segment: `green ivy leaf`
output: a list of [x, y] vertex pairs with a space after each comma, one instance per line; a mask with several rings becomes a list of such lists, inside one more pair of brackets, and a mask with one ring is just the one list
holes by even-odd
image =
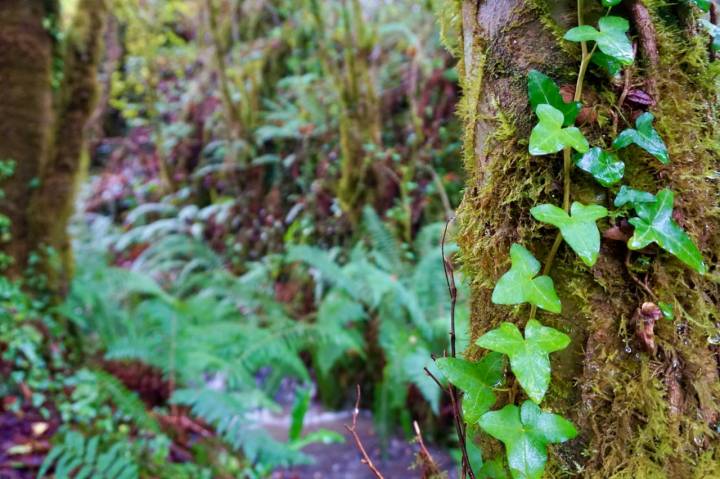
[[537, 405], [530, 401], [525, 401], [520, 408], [511, 404], [507, 405], [501, 410], [486, 413], [479, 421], [480, 427], [490, 435], [504, 443], [512, 477], [516, 479], [538, 479], [542, 477], [547, 459], [547, 445], [553, 443], [561, 443], [569, 440], [577, 436], [577, 431], [571, 422], [559, 415], [543, 412]]
[[656, 201], [655, 195], [645, 191], [638, 190], [622, 185], [614, 201], [614, 205], [617, 207], [621, 207], [627, 204], [631, 205], [637, 209], [639, 204], [646, 203], [652, 203]]
[[539, 119], [539, 123], [533, 128], [530, 138], [529, 151], [531, 155], [540, 155], [556, 153], [566, 147], [571, 147], [582, 153], [586, 152], [589, 148], [589, 144], [581, 132], [577, 127], [569, 127], [563, 128], [564, 115], [561, 111], [548, 104], [542, 104], [537, 106], [536, 113]]
[[512, 244], [510, 251], [512, 268], [499, 279], [493, 291], [492, 298], [493, 303], [510, 305], [523, 303], [527, 302], [548, 311], [556, 313], [561, 313], [561, 303], [555, 291], [552, 279], [548, 276], [542, 276], [535, 278], [541, 268], [539, 261], [526, 249], [518, 244]]
[[565, 102], [562, 97], [558, 86], [551, 78], [536, 70], [531, 70], [528, 74], [528, 94], [532, 110], [535, 112], [540, 104], [548, 104], [562, 112], [564, 116], [563, 126], [569, 126], [573, 124], [582, 107], [581, 102]]
[[601, 0], [601, 2], [602, 6], [607, 8], [611, 7], [616, 6], [621, 3], [621, 0]]
[[638, 217], [632, 218], [628, 221], [635, 227], [634, 235], [628, 240], [628, 248], [635, 250], [639, 250], [654, 242], [664, 249], [701, 274], [707, 271], [700, 251], [688, 235], [675, 221], [672, 217], [674, 196], [672, 191], [663, 188], [656, 196], [656, 202], [643, 204], [641, 208], [636, 208]]
[[720, 27], [712, 23], [706, 19], [700, 19], [701, 24], [709, 33], [712, 38], [712, 47], [713, 51], [720, 51]]
[[659, 302], [658, 305], [663, 315], [666, 319], [670, 320], [674, 319], [674, 307], [672, 304], [664, 302]]
[[613, 77], [617, 76], [622, 70], [623, 64], [617, 60], [615, 58], [605, 54], [598, 50], [593, 55], [591, 58], [592, 63], [597, 65], [606, 70], [609, 75]]
[[603, 186], [608, 187], [618, 182], [623, 178], [625, 165], [618, 157], [615, 153], [605, 151], [598, 147], [594, 147], [581, 156], [576, 161], [576, 166], [589, 173]]
[[708, 12], [710, 8], [711, 4], [711, 0], [685, 0], [687, 4], [696, 6], [702, 10], [704, 12]]
[[501, 384], [504, 378], [505, 361], [503, 355], [499, 353], [490, 353], [477, 362], [473, 362], [458, 358], [447, 357], [437, 359], [435, 363], [449, 381], [464, 392], [462, 404], [465, 421], [472, 424], [476, 423], [482, 415], [490, 409], [497, 400], [492, 388]]
[[553, 225], [559, 228], [564, 239], [583, 261], [587, 266], [593, 266], [597, 259], [600, 247], [600, 234], [596, 222], [599, 219], [607, 216], [607, 209], [599, 205], [590, 205], [586, 206], [578, 202], [573, 202], [569, 216], [562, 208], [549, 204], [545, 204], [534, 207], [530, 211], [533, 217], [539, 221]]
[[506, 322], [501, 324], [499, 328], [489, 331], [477, 340], [477, 345], [490, 350], [505, 354], [510, 358], [511, 368], [518, 381], [530, 398], [537, 403], [541, 402], [547, 390], [550, 380], [551, 371], [549, 353], [564, 349], [570, 342], [570, 338], [563, 333], [553, 328], [543, 326], [538, 320], [529, 320], [525, 329], [525, 340], [515, 324]]
[[637, 118], [635, 123], [636, 129], [627, 129], [621, 132], [613, 142], [613, 148], [620, 149], [628, 146], [633, 143], [645, 150], [659, 160], [661, 163], [666, 164], [670, 161], [666, 145], [652, 125], [654, 118], [653, 114], [649, 112], [645, 112]]
[[564, 39], [575, 42], [590, 41], [595, 41], [600, 51], [609, 56], [614, 58], [621, 63], [627, 65], [632, 63], [634, 59], [634, 54], [632, 45], [626, 33], [629, 29], [629, 24], [627, 20], [621, 17], [613, 16], [606, 16], [599, 19], [599, 31], [593, 27], [588, 25], [583, 25], [573, 28], [566, 33]]

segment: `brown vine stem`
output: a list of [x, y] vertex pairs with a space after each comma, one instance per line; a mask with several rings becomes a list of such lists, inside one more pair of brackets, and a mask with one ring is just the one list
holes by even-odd
[[361, 462], [366, 465], [377, 479], [384, 479], [384, 477], [374, 464], [368, 454], [357, 432], [357, 420], [359, 415], [359, 411], [361, 396], [361, 391], [359, 383], [357, 386], [357, 394], [355, 406], [352, 416], [352, 426], [346, 424], [345, 427], [352, 436], [358, 449], [362, 456]]
[[[584, 80], [590, 61], [597, 45], [593, 46], [592, 50], [588, 51], [587, 41], [580, 42], [581, 48], [581, 61], [578, 73], [573, 100], [577, 102], [581, 100]], [[567, 147], [563, 149], [563, 210], [569, 214], [570, 210], [571, 188], [571, 175], [572, 163], [571, 148]], [[551, 269], [555, 257], [562, 242], [562, 235], [558, 230], [553, 244], [546, 258], [542, 273], [543, 275], [547, 275]], [[583, 0], [577, 0], [577, 14], [578, 26], [583, 26]], [[534, 319], [538, 308], [532, 304], [529, 317], [530, 320]]]
[[[457, 298], [457, 290], [454, 277], [452, 263], [445, 255], [445, 244], [448, 228], [454, 218], [450, 218], [446, 223], [441, 240], [441, 253], [443, 264], [443, 269], [450, 298], [450, 337], [451, 357], [456, 357], [455, 313]], [[456, 431], [462, 456], [461, 478], [469, 477], [475, 479], [475, 475], [470, 463], [466, 445], [466, 432], [458, 395], [455, 387], [451, 383], [447, 389], [450, 397]], [[425, 371], [432, 377], [434, 377], [427, 370]]]

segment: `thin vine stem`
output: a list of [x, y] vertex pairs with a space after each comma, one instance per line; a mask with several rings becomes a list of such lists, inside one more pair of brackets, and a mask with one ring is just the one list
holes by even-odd
[[[572, 154], [571, 147], [564, 147], [563, 152], [563, 209], [566, 213], [570, 214], [571, 186]], [[581, 40], [581, 60], [578, 72], [573, 100], [577, 102], [581, 100], [584, 81], [587, 70], [592, 56], [595, 51], [597, 44], [593, 46], [592, 50], [588, 51], [587, 42]], [[562, 235], [558, 230], [553, 244], [546, 258], [542, 272], [543, 275], [547, 275], [551, 269], [556, 255], [562, 242]], [[583, 0], [577, 0], [577, 14], [578, 26], [584, 25], [583, 16]], [[532, 305], [530, 311], [529, 320], [534, 319], [537, 311], [537, 306]]]

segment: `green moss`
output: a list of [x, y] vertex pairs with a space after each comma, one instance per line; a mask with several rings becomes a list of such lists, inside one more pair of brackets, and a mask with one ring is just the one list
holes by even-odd
[[[553, 355], [553, 381], [543, 407], [571, 416], [582, 431], [579, 439], [557, 447], [548, 465], [547, 477], [634, 478], [719, 477], [717, 433], [712, 430], [720, 416], [720, 384], [715, 354], [708, 346], [708, 337], [716, 335], [720, 316], [720, 289], [714, 272], [703, 278], [690, 271], [670, 255], [655, 248], [628, 256], [630, 268], [663, 301], [675, 305], [676, 320], [661, 319], [654, 328], [659, 352], [653, 357], [643, 351], [636, 338], [633, 317], [638, 306], [652, 298], [630, 278], [626, 265], [627, 248], [621, 243], [604, 239], [599, 261], [590, 271], [563, 245], [550, 272], [563, 303], [563, 315], [538, 314], [541, 321], [572, 336], [571, 347]], [[535, 203], [561, 203], [561, 160], [558, 156], [530, 157], [526, 141], [532, 121], [522, 93], [525, 79], [517, 64], [536, 57], [511, 58], [495, 47], [508, 39], [493, 39], [493, 48], [484, 52], [482, 74], [474, 75], [460, 109], [465, 125], [465, 161], [470, 179], [458, 216], [458, 240], [466, 273], [472, 282], [472, 333], [475, 338], [504, 321], [525, 322], [529, 307], [494, 306], [489, 297], [497, 279], [508, 267], [507, 255], [511, 243], [520, 242], [542, 260], [552, 244], [556, 230], [537, 223], [527, 213]], [[720, 253], [720, 209], [718, 202], [720, 155], [718, 84], [719, 66], [708, 62], [707, 40], [687, 36], [674, 17], [665, 18], [666, 2], [646, 1], [655, 22], [660, 58], [655, 114], [656, 126], [668, 146], [672, 163], [664, 165], [633, 146], [620, 152], [626, 163], [626, 184], [653, 192], [667, 186], [676, 192], [676, 217], [702, 250], [708, 265], [717, 265]], [[605, 80], [589, 76], [586, 83], [599, 102], [594, 107], [605, 123], [582, 126], [594, 144], [608, 145], [612, 140], [612, 113], [619, 95]], [[577, 169], [573, 174], [572, 198], [609, 204], [612, 196]], [[560, 47], [550, 58], [566, 57], [544, 71], [557, 79], [566, 78], [567, 56]], [[503, 32], [511, 40], [524, 23], [517, 20]], [[541, 11], [541, 24], [552, 31], [557, 17], [547, 18]], [[638, 86], [642, 81], [642, 71], [634, 69], [631, 77]], [[618, 130], [629, 126], [620, 118]], [[492, 441], [483, 438], [484, 446], [491, 447]], [[534, 15], [542, 10], [536, 1]]]

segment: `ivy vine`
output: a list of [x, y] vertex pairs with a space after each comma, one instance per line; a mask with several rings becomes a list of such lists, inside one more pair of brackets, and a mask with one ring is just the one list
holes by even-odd
[[[538, 479], [544, 474], [548, 444], [568, 441], [578, 435], [574, 424], [561, 416], [544, 411], [540, 407], [551, 380], [550, 354], [568, 347], [571, 338], [557, 329], [542, 325], [535, 317], [537, 307], [552, 313], [561, 313], [561, 303], [549, 274], [556, 254], [563, 240], [589, 268], [595, 264], [600, 253], [600, 233], [596, 222], [612, 214], [602, 205], [571, 202], [571, 172], [573, 165], [591, 175], [603, 187], [612, 188], [624, 178], [625, 165], [616, 152], [633, 145], [644, 150], [663, 164], [671, 162], [667, 147], [653, 125], [654, 117], [650, 112], [643, 113], [635, 121], [635, 128], [628, 128], [618, 134], [609, 149], [591, 145], [574, 122], [580, 112], [584, 77], [591, 61], [613, 73], [634, 62], [634, 49], [628, 36], [629, 24], [625, 18], [609, 15], [620, 0], [600, 0], [607, 11], [595, 27], [583, 23], [583, 0], [578, 0], [578, 26], [569, 30], [564, 37], [568, 41], [581, 43], [581, 57], [573, 101], [564, 101], [557, 84], [548, 76], [534, 69], [528, 73], [528, 95], [531, 108], [539, 120], [531, 132], [528, 150], [535, 157], [563, 152], [563, 205], [541, 204], [529, 210], [532, 217], [559, 230], [541, 272], [541, 264], [528, 249], [517, 243], [512, 245], [509, 252], [511, 267], [496, 283], [492, 296], [492, 303], [504, 305], [531, 304], [530, 314], [523, 333], [517, 325], [507, 322], [481, 336], [475, 344], [491, 352], [475, 363], [455, 358], [437, 359], [438, 366], [449, 381], [463, 392], [463, 409], [468, 426], [479, 428], [505, 445], [507, 461], [513, 478]], [[673, 191], [664, 188], [655, 194], [621, 185], [615, 196], [613, 217], [628, 216], [635, 233], [626, 241], [629, 250], [641, 250], [653, 242], [700, 274], [707, 272], [701, 253], [691, 238], [673, 218]], [[491, 411], [496, 399], [493, 389], [504, 383], [505, 372], [503, 359], [506, 355], [509, 360], [510, 370], [528, 398], [519, 407], [509, 403], [499, 410]], [[660, 302], [660, 307], [665, 317], [672, 318], [672, 305]], [[687, 0], [701, 8], [705, 8], [705, 0]], [[718, 32], [709, 28], [715, 38]]]

